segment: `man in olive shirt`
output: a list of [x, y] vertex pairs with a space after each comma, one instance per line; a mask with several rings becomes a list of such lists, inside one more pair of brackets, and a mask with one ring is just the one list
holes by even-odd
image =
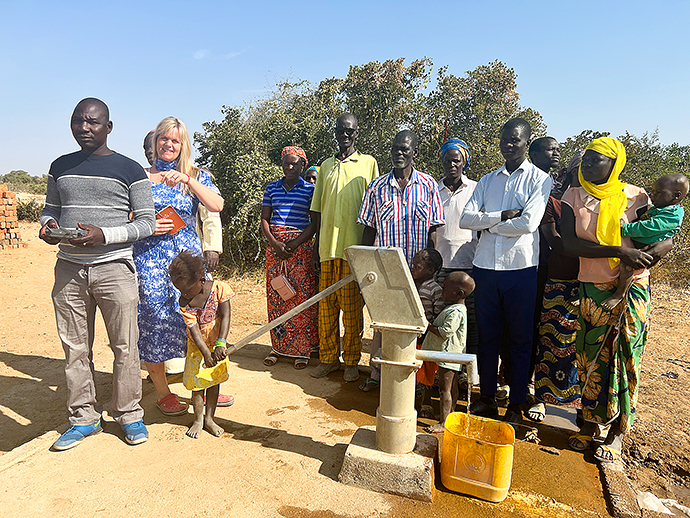
[[[337, 154], [322, 163], [317, 180], [311, 207], [311, 219], [317, 222], [317, 244], [314, 255], [314, 267], [321, 270], [319, 288], [323, 290], [351, 274], [344, 252], [347, 247], [361, 244], [364, 227], [356, 223], [359, 211], [368, 184], [378, 176], [378, 165], [374, 158], [356, 151], [355, 144], [358, 134], [357, 118], [352, 113], [344, 113], [337, 119], [335, 133], [339, 150]], [[355, 382], [360, 375], [357, 368], [361, 355], [363, 328], [363, 310], [364, 302], [356, 282], [352, 282], [319, 302], [319, 354], [321, 363], [310, 375], [316, 378], [321, 378], [340, 368], [339, 355], [339, 316], [342, 309], [344, 326], [343, 347], [343, 359], [345, 363], [344, 381]]]

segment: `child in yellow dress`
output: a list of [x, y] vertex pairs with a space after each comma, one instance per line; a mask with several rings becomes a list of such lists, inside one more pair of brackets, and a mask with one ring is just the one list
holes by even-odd
[[[206, 428], [212, 435], [219, 436], [225, 431], [214, 420], [219, 391], [219, 385], [229, 378], [228, 370], [229, 362], [226, 357], [227, 337], [230, 327], [231, 310], [230, 299], [235, 295], [229, 285], [221, 281], [205, 279], [204, 259], [188, 251], [182, 251], [172, 262], [169, 268], [169, 272], [173, 285], [182, 293], [179, 300], [180, 310], [187, 326], [188, 336], [187, 352], [183, 377], [183, 385], [192, 392], [192, 404], [194, 411], [195, 421], [185, 434], [196, 439], [202, 428]], [[206, 400], [206, 406], [204, 414], [204, 400]]]

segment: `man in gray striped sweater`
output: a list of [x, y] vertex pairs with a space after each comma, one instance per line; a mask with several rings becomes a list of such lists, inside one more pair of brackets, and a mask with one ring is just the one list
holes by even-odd
[[[62, 156], [52, 163], [49, 174], [46, 204], [41, 216], [40, 238], [50, 244], [59, 244], [52, 295], [58, 331], [66, 357], [65, 369], [68, 394], [68, 408], [71, 427], [53, 445], [53, 450], [65, 450], [75, 446], [86, 437], [103, 431], [102, 408], [97, 404], [92, 361], [96, 307], [101, 310], [114, 356], [113, 371], [113, 393], [109, 413], [121, 427], [129, 444], [144, 443], [148, 437], [140, 404], [142, 389], [137, 343], [138, 337], [137, 317], [138, 289], [132, 254], [132, 242], [152, 235], [155, 227], [155, 217], [150, 183], [142, 167], [132, 160], [107, 148], [107, 138], [112, 129], [108, 107], [99, 99], [87, 98], [78, 103], [71, 117], [71, 131], [82, 151]], [[51, 236], [52, 229], [81, 229], [81, 236], [69, 239]]]

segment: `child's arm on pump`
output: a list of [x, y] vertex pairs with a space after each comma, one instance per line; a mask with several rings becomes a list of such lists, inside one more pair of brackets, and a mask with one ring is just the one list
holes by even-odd
[[198, 324], [194, 324], [189, 330], [191, 336], [204, 358], [205, 367], [209, 368], [215, 366], [217, 362], [211, 353], [201, 334]]
[[218, 361], [220, 361], [226, 357], [226, 347], [225, 345], [230, 328], [231, 316], [231, 308], [230, 301], [226, 300], [219, 304], [217, 312], [217, 317], [220, 321], [220, 326], [218, 338], [213, 353], [214, 358]]

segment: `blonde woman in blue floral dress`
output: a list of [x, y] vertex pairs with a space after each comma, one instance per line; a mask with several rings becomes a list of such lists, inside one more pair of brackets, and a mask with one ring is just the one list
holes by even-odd
[[180, 401], [168, 386], [163, 362], [176, 357], [185, 357], [187, 348], [186, 327], [179, 309], [179, 291], [173, 286], [168, 274], [168, 268], [174, 258], [183, 250], [190, 250], [201, 255], [200, 239], [196, 233], [197, 211], [200, 203], [214, 213], [223, 209], [223, 200], [209, 173], [193, 166], [191, 160], [191, 145], [185, 125], [178, 119], [168, 116], [157, 125], [154, 135], [154, 163], [149, 172], [156, 213], [170, 205], [187, 225], [173, 233], [174, 225], [172, 219], [157, 219], [154, 235], [137, 243], [133, 251], [139, 282], [139, 358], [144, 361], [157, 393], [157, 407], [166, 415], [180, 415], [187, 411], [188, 405]]

